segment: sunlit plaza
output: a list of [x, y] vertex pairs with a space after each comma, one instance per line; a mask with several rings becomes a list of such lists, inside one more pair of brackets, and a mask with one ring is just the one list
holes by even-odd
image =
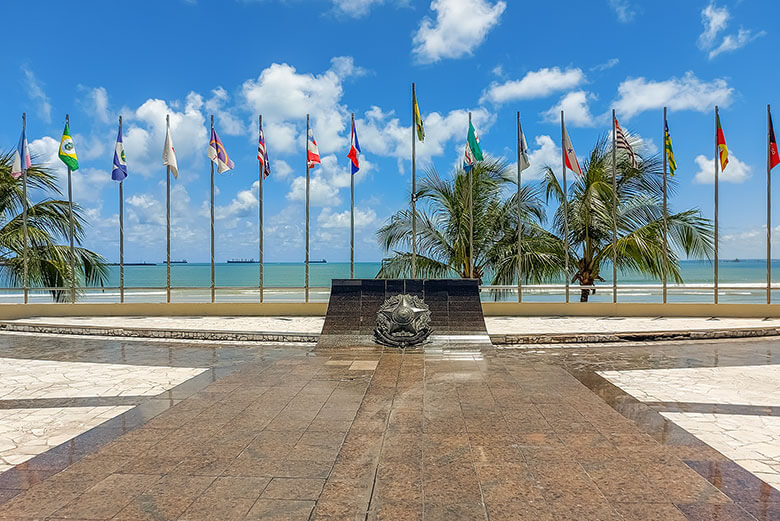
[[776, 203], [780, 158], [771, 110], [780, 106], [776, 1], [691, 0], [687, 2], [462, 0], [135, 0], [131, 2], [26, 0], [5, 3], [0, 116], [0, 521], [780, 521], [780, 204]]
[[521, 345], [450, 351], [418, 349], [316, 350], [313, 343], [237, 343], [8, 332], [0, 336], [3, 391], [0, 404], [0, 519], [236, 519], [324, 520], [339, 519], [678, 519], [771, 520], [780, 515], [780, 443], [777, 426], [779, 357], [774, 339], [725, 339], [720, 341]]

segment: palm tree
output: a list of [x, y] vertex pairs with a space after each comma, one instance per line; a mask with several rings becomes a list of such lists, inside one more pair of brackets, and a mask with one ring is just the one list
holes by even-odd
[[[46, 198], [34, 204], [28, 202], [28, 274], [30, 287], [66, 288], [71, 285], [72, 278], [70, 268], [72, 257], [68, 245], [60, 245], [61, 241], [67, 242], [69, 231], [68, 200]], [[22, 286], [24, 270], [23, 191], [21, 180], [14, 179], [11, 175], [13, 153], [1, 153], [0, 158], [0, 276], [11, 285]], [[82, 247], [75, 247], [76, 285], [104, 285], [107, 279], [108, 271], [104, 260], [100, 255]], [[60, 195], [54, 174], [42, 165], [34, 164], [27, 172], [28, 190], [36, 190]], [[84, 237], [85, 220], [78, 205], [74, 205], [74, 239], [77, 244], [81, 243]], [[49, 290], [54, 300], [60, 302], [66, 300], [70, 292], [62, 289]]]
[[[690, 257], [710, 258], [713, 248], [713, 230], [711, 222], [703, 217], [697, 208], [669, 214], [667, 218], [669, 248], [664, 247], [663, 194], [663, 172], [657, 157], [647, 159], [637, 158], [639, 164], [634, 168], [623, 150], [619, 151], [616, 167], [616, 194], [613, 188], [612, 147], [604, 136], [594, 147], [584, 165], [582, 177], [576, 177], [568, 188], [567, 205], [563, 205], [564, 197], [563, 191], [551, 168], [546, 168], [542, 184], [548, 203], [551, 198], [560, 204], [554, 216], [553, 229], [560, 242], [564, 240], [564, 206], [567, 210], [570, 264], [575, 270], [570, 280], [582, 286], [592, 286], [598, 281], [603, 281], [600, 272], [605, 263], [613, 258], [613, 200], [617, 200], [617, 240], [614, 246], [618, 269], [633, 271], [659, 278], [667, 271], [669, 277], [679, 284], [682, 280], [677, 250]], [[581, 289], [580, 302], [587, 302], [590, 292], [595, 290]], [[672, 193], [676, 185], [674, 179], [668, 179], [668, 192]]]
[[[489, 276], [493, 285], [513, 283], [517, 273], [517, 245], [518, 209], [523, 226], [523, 260], [525, 280], [539, 282], [550, 278], [561, 272], [558, 259], [563, 255], [562, 244], [555, 236], [542, 228], [544, 209], [536, 189], [524, 186], [519, 195], [520, 207], [516, 188], [508, 197], [505, 192], [515, 180], [507, 164], [501, 160], [487, 159], [476, 164], [473, 170], [474, 260], [474, 277], [480, 281]], [[445, 179], [432, 167], [419, 184], [417, 228], [417, 275], [425, 278], [468, 277], [470, 260], [469, 253], [469, 238], [468, 173], [458, 167], [452, 178]], [[376, 233], [388, 256], [384, 260], [377, 278], [392, 278], [410, 276], [412, 257], [411, 251], [412, 221], [411, 211], [404, 209], [396, 213]]]

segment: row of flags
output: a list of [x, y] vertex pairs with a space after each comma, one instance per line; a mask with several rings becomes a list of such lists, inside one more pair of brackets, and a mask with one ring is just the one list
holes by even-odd
[[[217, 167], [219, 173], [227, 172], [235, 167], [215, 129], [212, 127], [207, 156]], [[11, 174], [17, 180], [32, 164], [25, 128], [23, 128], [17, 148], [14, 152]], [[463, 159], [463, 169], [468, 172], [476, 162], [484, 159], [478, 135], [470, 120]], [[78, 170], [79, 162], [67, 122], [60, 143], [58, 157], [72, 171]], [[127, 165], [120, 123], [115, 148], [112, 171], [112, 179], [121, 183], [127, 176]], [[169, 125], [167, 125], [162, 157], [164, 166], [169, 167], [174, 178], [178, 178], [178, 165]], [[562, 143], [566, 167], [581, 176], [582, 172], [565, 125], [562, 125]], [[354, 119], [351, 126], [348, 158], [353, 176], [359, 171], [359, 156], [361, 152]], [[270, 175], [271, 169], [262, 124], [259, 128], [257, 157], [264, 180]], [[625, 152], [632, 167], [636, 168], [638, 164], [635, 154], [616, 118], [614, 118], [616, 137], [616, 148]], [[719, 115], [716, 115], [716, 132], [720, 169], [724, 171], [728, 163], [729, 153]], [[310, 169], [321, 163], [318, 145], [310, 128], [307, 137], [307, 164]], [[677, 168], [668, 123], [664, 122], [664, 146], [672, 178]], [[769, 113], [769, 170], [780, 164], [780, 160], [771, 117]], [[415, 132], [418, 140], [423, 143], [425, 135], [423, 122], [415, 94], [413, 101], [413, 108]], [[519, 171], [526, 170], [530, 165], [527, 143], [521, 131], [519, 138]]]
[[[212, 127], [207, 156], [217, 167], [218, 173], [223, 173], [235, 168], [235, 164], [230, 158], [214, 127]], [[17, 179], [32, 166], [31, 157], [24, 126], [18, 145], [13, 155], [11, 174], [13, 178]], [[60, 143], [58, 156], [72, 172], [78, 170], [79, 164], [73, 140], [70, 134], [69, 123], [66, 123]], [[128, 175], [121, 123], [120, 122], [115, 148], [111, 176], [114, 181], [122, 182]], [[178, 178], [178, 165], [169, 125], [167, 125], [162, 157], [164, 166], [169, 167], [174, 178]], [[262, 126], [260, 125], [257, 155], [262, 175], [264, 179], [270, 175], [271, 169]], [[353, 176], [359, 171], [359, 156], [361, 152], [355, 125], [353, 120], [351, 131], [350, 148], [348, 155]], [[321, 163], [318, 146], [311, 129], [308, 131], [307, 162], [310, 169]]]

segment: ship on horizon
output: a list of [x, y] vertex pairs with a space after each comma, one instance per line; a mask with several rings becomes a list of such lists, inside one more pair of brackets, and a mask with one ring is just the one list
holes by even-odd
[[227, 262], [229, 264], [254, 264], [259, 262], [254, 259], [253, 258], [251, 259], [228, 259]]

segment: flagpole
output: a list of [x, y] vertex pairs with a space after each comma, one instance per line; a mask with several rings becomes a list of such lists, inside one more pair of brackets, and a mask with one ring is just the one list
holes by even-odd
[[667, 156], [668, 152], [666, 147], [667, 131], [667, 107], [664, 107], [663, 156], [663, 246], [664, 250], [663, 275], [662, 303], [667, 304], [667, 289], [668, 267], [668, 230], [667, 185]]
[[613, 285], [613, 303], [617, 303], [617, 242], [617, 220], [616, 216], [617, 210], [617, 190], [616, 179], [617, 175], [616, 164], [616, 116], [615, 109], [612, 109], [612, 136], [613, 140], [612, 155], [612, 183], [613, 193], [612, 202], [613, 234], [612, 257]]
[[305, 284], [304, 288], [305, 294], [305, 302], [309, 302], [309, 246], [310, 198], [310, 178], [308, 154], [309, 150], [309, 139], [310, 117], [307, 113], [306, 120], [306, 166], [305, 189]]
[[[70, 166], [67, 166], [68, 183], [69, 211], [69, 237], [70, 247], [71, 295], [71, 302], [75, 303], [76, 298], [75, 281], [76, 274], [75, 269], [74, 224], [73, 211], [72, 186], [72, 172]], [[66, 126], [69, 126], [69, 115], [66, 113]]]
[[766, 299], [767, 305], [771, 303], [771, 174], [771, 138], [771, 117], [770, 106], [768, 103], [767, 108], [767, 168], [766, 173], [767, 213], [766, 240], [767, 262], [767, 282]]
[[564, 253], [565, 263], [565, 302], [569, 303], [569, 259], [568, 255], [569, 251], [568, 228], [568, 211], [566, 165], [566, 160], [565, 139], [564, 135], [565, 131], [564, 122], [564, 111], [561, 109], [562, 161], [563, 197], [564, 219], [564, 243], [565, 249]]
[[523, 273], [522, 266], [522, 213], [521, 190], [521, 156], [523, 152], [522, 148], [522, 132], [520, 120], [520, 113], [518, 110], [516, 114], [517, 118], [517, 201], [518, 223], [518, 245], [517, 243], [518, 256], [517, 260], [518, 264], [518, 302], [522, 302], [522, 277]]
[[[27, 166], [26, 157], [21, 157], [22, 167], [23, 204], [23, 236], [24, 240], [23, 257], [23, 282], [24, 304], [28, 303], [29, 295], [29, 241], [27, 221], [28, 221], [27, 175]], [[26, 113], [22, 113], [23, 129], [23, 135], [26, 140]], [[27, 152], [25, 146], [21, 152]]]
[[[475, 164], [469, 169], [468, 174], [469, 192], [468, 190], [469, 213], [469, 264], [468, 268], [469, 278], [474, 278], [474, 261], [473, 257], [474, 253], [473, 248], [473, 221], [474, 217], [473, 210], [473, 171], [476, 164], [476, 157], [474, 161]], [[471, 127], [472, 119], [472, 114], [470, 110], [468, 114], [469, 120], [469, 128]]]
[[[211, 298], [211, 302], [215, 303], [215, 234], [214, 215], [215, 193], [214, 170], [214, 162], [212, 159], [210, 162], [210, 249], [210, 260], [211, 278], [210, 282]], [[214, 132], [213, 115], [210, 116], [211, 135], [212, 137]], [[216, 142], [214, 145], [216, 151]]]
[[[124, 303], [124, 246], [123, 223], [123, 180], [120, 180], [119, 185], [119, 229], [120, 241], [119, 245], [120, 261], [120, 303]], [[120, 114], [119, 119], [119, 130], [120, 136], [122, 131], [122, 117]]]
[[412, 264], [411, 275], [413, 279], [416, 278], [416, 260], [417, 255], [416, 248], [416, 134], [416, 118], [415, 103], [416, 99], [415, 84], [413, 81], [412, 86], [412, 123], [411, 127], [412, 147], [412, 193], [411, 197], [412, 217]]
[[[170, 232], [171, 225], [170, 198], [170, 166], [169, 163], [166, 167], [166, 302], [171, 303], [171, 264], [170, 259], [171, 231]], [[166, 130], [169, 134], [169, 115], [166, 115]]]
[[[265, 158], [260, 158], [259, 161], [259, 229], [259, 284], [260, 302], [262, 303], [264, 299], [263, 280], [264, 275], [263, 240], [263, 189], [265, 162]], [[262, 115], [259, 115], [259, 136], [262, 129]]]
[[[350, 186], [351, 190], [351, 213], [350, 250], [350, 278], [354, 278], [354, 238], [355, 224], [354, 201], [354, 195], [355, 191], [354, 182], [354, 174], [350, 174], [350, 178], [351, 182]], [[351, 116], [352, 128], [354, 132], [354, 112]], [[354, 139], [351, 135], [351, 141]]]
[[714, 182], [714, 303], [718, 304], [718, 235], [719, 231], [718, 224], [718, 204], [719, 198], [718, 157], [719, 153], [718, 139], [717, 124], [719, 120], [718, 115], [718, 107], [716, 104], [715, 109], [716, 122], [715, 141], [715, 148], [714, 169], [715, 173]]

